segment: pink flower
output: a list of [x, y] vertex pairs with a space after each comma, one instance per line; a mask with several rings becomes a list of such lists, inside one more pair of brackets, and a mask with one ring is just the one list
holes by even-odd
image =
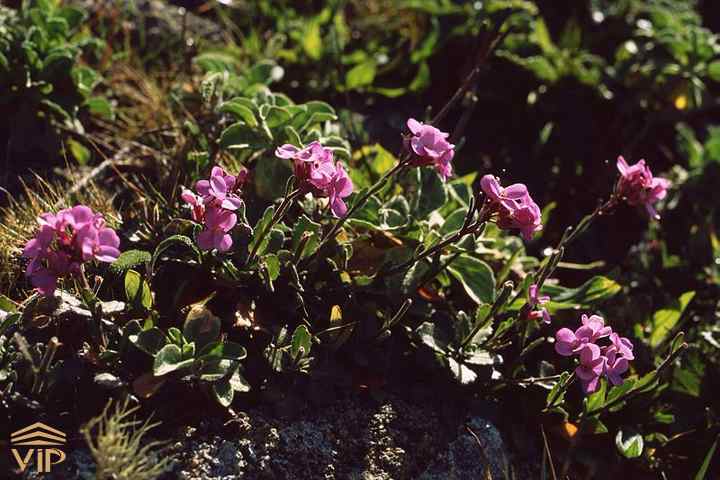
[[[537, 284], [533, 284], [529, 287], [528, 294], [528, 302], [530, 307], [534, 309], [545, 304], [552, 299], [548, 296], [539, 296], [539, 289]], [[547, 309], [543, 307], [539, 309], [529, 312], [529, 317], [532, 319], [543, 319], [544, 323], [548, 324], [551, 323], [551, 318]]]
[[336, 217], [343, 217], [347, 212], [347, 207], [343, 199], [351, 194], [353, 190], [353, 185], [350, 178], [344, 169], [341, 164], [337, 164], [335, 173], [327, 187], [327, 191], [331, 210]]
[[571, 356], [576, 352], [580, 344], [580, 341], [575, 333], [568, 328], [561, 328], [556, 333], [555, 340], [555, 349], [557, 353], [563, 356]]
[[209, 180], [201, 180], [196, 183], [196, 189], [199, 195], [202, 196], [205, 204], [216, 204], [228, 210], [235, 210], [241, 206], [242, 201], [238, 196], [233, 193], [236, 187], [237, 180], [235, 176], [228, 174], [219, 166], [215, 166], [212, 170]]
[[303, 149], [287, 144], [277, 148], [275, 152], [276, 157], [293, 160], [294, 174], [298, 182], [300, 190], [311, 193], [318, 198], [328, 197], [331, 210], [336, 217], [344, 216], [347, 211], [347, 207], [343, 199], [353, 192], [353, 183], [341, 164], [334, 162], [332, 150], [322, 146], [319, 142], [315, 141]]
[[441, 131], [431, 125], [426, 125], [412, 118], [407, 120], [407, 126], [412, 135], [405, 142], [406, 147], [412, 152], [411, 164], [417, 166], [434, 165], [436, 170], [445, 182], [452, 174], [452, 166], [451, 162], [454, 156], [454, 145], [446, 141], [449, 134]]
[[[579, 355], [579, 364], [575, 371], [582, 384], [585, 393], [593, 393], [596, 389], [600, 376], [605, 375], [613, 385], [619, 385], [623, 383], [621, 375], [629, 369], [629, 360], [635, 359], [632, 352], [633, 346], [629, 339], [612, 332], [611, 328], [605, 325], [603, 318], [597, 315], [588, 316], [582, 314], [582, 326], [574, 332], [567, 328], [560, 328], [556, 334], [555, 351], [564, 356]], [[609, 337], [610, 345], [599, 347], [595, 342], [604, 337]]]
[[33, 286], [43, 295], [52, 295], [57, 286], [57, 279], [72, 273], [77, 273], [79, 266], [78, 262], [71, 263], [68, 254], [64, 252], [49, 251], [41, 258], [37, 257], [32, 259], [29, 263], [26, 270], [26, 274], [30, 279]]
[[318, 142], [314, 141], [304, 148], [300, 149], [294, 145], [286, 144], [276, 149], [275, 153], [277, 157], [285, 159], [291, 159], [293, 162], [294, 174], [298, 182], [301, 189], [314, 192], [319, 194], [330, 182], [335, 172], [335, 168], [332, 150], [324, 147]]
[[599, 339], [608, 336], [611, 332], [611, 327], [604, 327], [604, 320], [600, 317], [596, 315], [589, 317], [586, 315], [582, 315], [582, 321], [583, 325], [574, 332], [567, 328], [560, 328], [556, 334], [555, 350], [559, 355], [568, 356], [579, 353], [586, 344], [593, 344]]
[[247, 169], [243, 169], [235, 176], [228, 174], [220, 166], [214, 166], [211, 171], [209, 180], [201, 180], [196, 183], [196, 193], [188, 189], [184, 189], [181, 194], [181, 198], [191, 207], [191, 216], [194, 221], [203, 225], [203, 229], [197, 236], [198, 246], [204, 250], [216, 249], [220, 252], [226, 252], [232, 245], [232, 239], [228, 232], [237, 224], [237, 215], [232, 212], [243, 206], [243, 202], [237, 193], [248, 177]]
[[633, 345], [629, 339], [625, 337], [621, 337], [618, 333], [615, 333], [610, 334], [610, 339], [612, 346], [616, 349], [617, 353], [621, 355], [628, 360], [634, 360]]
[[93, 260], [110, 263], [115, 261], [120, 254], [119, 247], [120, 241], [115, 231], [107, 227], [102, 215], [94, 213], [88, 206], [78, 205], [71, 208], [62, 210], [55, 214], [45, 213], [39, 216], [38, 221], [40, 228], [35, 237], [27, 242], [23, 251], [23, 256], [29, 259], [26, 274], [35, 288], [43, 295], [52, 295], [57, 286], [58, 279], [70, 275], [77, 275], [81, 270], [81, 264]]
[[613, 345], [605, 349], [603, 360], [604, 358], [604, 373], [610, 382], [614, 385], [621, 385], [623, 382], [621, 375], [627, 371], [629, 367], [628, 358], [618, 354], [618, 352]]
[[205, 220], [205, 229], [198, 234], [197, 238], [198, 246], [204, 250], [210, 250], [214, 248], [221, 252], [227, 251], [232, 245], [232, 238], [228, 233], [235, 225], [237, 221], [237, 215], [225, 209], [216, 207], [209, 207], [205, 213], [204, 222]]
[[575, 369], [575, 373], [580, 380], [585, 393], [593, 393], [597, 388], [598, 382], [604, 371], [605, 363], [605, 357], [600, 356], [600, 349], [597, 345], [591, 344], [586, 344], [580, 351], [578, 367]]
[[589, 341], [594, 342], [601, 338], [609, 336], [612, 332], [612, 328], [608, 326], [605, 326], [604, 319], [597, 315], [592, 315], [589, 317], [584, 314], [580, 317], [583, 327], [577, 330], [580, 331], [584, 327], [590, 330], [584, 330], [590, 332]]
[[55, 237], [55, 229], [48, 225], [42, 225], [35, 238], [32, 239], [27, 242], [23, 250], [23, 257], [28, 258], [34, 258], [42, 255], [46, 253]]
[[119, 248], [120, 240], [113, 229], [103, 227], [99, 229], [90, 224], [86, 224], [77, 231], [77, 237], [81, 248], [83, 261], [87, 261], [93, 259], [103, 262], [113, 263], [120, 254]]
[[616, 188], [618, 195], [625, 198], [628, 204], [633, 205], [643, 205], [651, 218], [659, 219], [659, 216], [652, 205], [666, 196], [667, 190], [672, 184], [669, 180], [659, 177], [653, 177], [652, 172], [642, 159], [638, 161], [635, 165], [629, 165], [621, 155], [617, 160], [617, 167], [620, 173], [620, 177]]
[[205, 205], [202, 197], [197, 195], [190, 190], [186, 189], [181, 193], [181, 198], [188, 204], [191, 206], [192, 212], [191, 214], [192, 218], [195, 222], [202, 223], [205, 215]]
[[540, 209], [530, 196], [524, 184], [514, 184], [504, 189], [495, 176], [487, 174], [481, 178], [481, 188], [487, 197], [492, 214], [497, 214], [497, 225], [502, 229], [518, 229], [527, 242], [531, 240], [534, 233], [542, 229]]

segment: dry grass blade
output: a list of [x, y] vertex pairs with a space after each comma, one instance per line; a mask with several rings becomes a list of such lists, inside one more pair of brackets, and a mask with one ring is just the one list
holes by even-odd
[[551, 454], [549, 445], [545, 431], [544, 427], [541, 423], [541, 431], [543, 439], [545, 455], [550, 466], [551, 475], [553, 480], [557, 480], [557, 476]]

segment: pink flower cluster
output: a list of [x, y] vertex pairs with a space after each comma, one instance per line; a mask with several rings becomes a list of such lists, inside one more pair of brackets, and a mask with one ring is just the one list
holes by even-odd
[[334, 161], [332, 150], [323, 147], [319, 142], [315, 141], [302, 149], [290, 144], [286, 144], [276, 149], [275, 156], [284, 159], [289, 159], [293, 161], [294, 174], [302, 191], [311, 193], [318, 198], [328, 198], [331, 211], [337, 217], [343, 217], [347, 211], [347, 206], [343, 200], [353, 192], [353, 183], [342, 165]]
[[542, 306], [552, 299], [548, 296], [539, 296], [539, 288], [537, 284], [533, 284], [529, 286], [528, 295], [528, 302], [531, 309], [532, 309], [528, 315], [530, 319], [538, 320], [542, 318], [544, 323], [549, 324], [551, 323], [551, 318], [547, 309]]
[[497, 214], [497, 225], [502, 229], [517, 229], [527, 241], [531, 240], [534, 233], [542, 229], [541, 218], [541, 210], [529, 195], [527, 188], [524, 184], [514, 184], [504, 188], [500, 184], [497, 178], [489, 174], [482, 177], [480, 185], [488, 200], [491, 214]]
[[659, 216], [652, 205], [665, 197], [667, 193], [667, 189], [671, 186], [671, 182], [664, 178], [658, 177], [654, 177], [651, 171], [642, 159], [632, 166], [628, 164], [622, 156], [619, 156], [617, 160], [617, 167], [621, 175], [618, 181], [616, 189], [618, 195], [625, 198], [629, 205], [643, 205], [650, 216], [655, 219], [659, 219]]
[[[603, 375], [614, 385], [619, 385], [623, 383], [621, 375], [629, 369], [629, 361], [634, 359], [633, 346], [630, 340], [613, 332], [610, 326], [605, 326], [604, 319], [597, 315], [588, 316], [582, 315], [582, 325], [574, 332], [567, 328], [562, 328], [556, 332], [555, 350], [559, 354], [565, 356], [579, 355], [579, 365], [574, 371], [580, 380], [585, 393], [593, 393], [597, 388], [599, 380]], [[596, 343], [599, 339], [609, 337], [610, 345], [598, 346]]]
[[83, 263], [94, 259], [103, 262], [113, 263], [120, 254], [119, 247], [120, 241], [115, 231], [107, 226], [102, 215], [93, 212], [91, 208], [83, 205], [79, 205], [62, 210], [55, 214], [45, 213], [37, 217], [40, 228], [35, 237], [27, 242], [23, 251], [23, 257], [30, 259], [25, 273], [30, 279], [33, 286], [43, 295], [52, 295], [56, 289], [58, 278], [79, 274]]
[[232, 245], [232, 239], [228, 232], [237, 224], [237, 215], [233, 212], [242, 206], [242, 201], [238, 195], [239, 191], [247, 176], [247, 171], [243, 170], [236, 176], [228, 174], [220, 166], [214, 166], [209, 180], [201, 180], [196, 183], [196, 193], [185, 188], [180, 197], [191, 206], [193, 220], [204, 225], [204, 229], [197, 236], [198, 246], [204, 250], [210, 250], [214, 248], [221, 252], [229, 250]]
[[410, 117], [407, 121], [407, 126], [410, 131], [411, 135], [405, 139], [405, 146], [411, 153], [410, 165], [417, 166], [433, 165], [440, 176], [446, 181], [452, 174], [452, 166], [451, 162], [454, 156], [454, 145], [446, 141], [449, 134], [441, 131], [431, 125], [426, 125]]

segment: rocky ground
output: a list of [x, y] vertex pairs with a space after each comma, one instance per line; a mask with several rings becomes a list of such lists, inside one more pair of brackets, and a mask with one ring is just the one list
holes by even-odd
[[[482, 416], [469, 414], [462, 422], [448, 422], [445, 414], [392, 395], [384, 395], [380, 398], [346, 397], [322, 409], [312, 408], [290, 418], [280, 418], [259, 409], [238, 413], [236, 419], [225, 424], [206, 422], [195, 428], [186, 428], [182, 435], [174, 438], [162, 454], [172, 456], [172, 465], [165, 478], [186, 480], [205, 479], [314, 479], [389, 480], [410, 479], [435, 480], [539, 478], [538, 465], [530, 463], [511, 451], [497, 427]], [[70, 453], [61, 471], [55, 472], [54, 478], [94, 478], [92, 458], [86, 450], [80, 449]]]

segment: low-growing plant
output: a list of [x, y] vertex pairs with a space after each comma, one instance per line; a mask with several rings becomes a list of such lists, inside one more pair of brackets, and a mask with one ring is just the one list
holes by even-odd
[[[709, 102], [717, 52], [715, 38], [687, 8], [658, 2], [588, 3], [593, 22], [632, 27], [623, 44], [610, 46], [616, 59], [603, 58], [573, 19], [558, 29], [533, 1], [494, 1], [460, 5], [450, 2], [410, 2], [387, 15], [429, 19], [430, 31], [412, 33], [414, 58], [398, 69], [420, 76], [448, 38], [478, 33], [479, 46], [461, 83], [441, 109], [384, 123], [383, 134], [395, 140], [365, 145], [352, 113], [337, 108], [335, 92], [362, 92], [365, 100], [424, 90], [416, 76], [409, 86], [379, 86], [396, 69], [382, 67], [389, 32], [363, 50], [353, 38], [331, 54], [329, 45], [349, 21], [346, 3], [333, 4], [315, 16], [300, 9], [289, 11], [285, 27], [303, 26], [290, 36], [291, 49], [269, 42], [270, 60], [261, 52], [239, 58], [236, 50], [202, 52], [167, 103], [183, 111], [167, 126], [140, 136], [155, 141], [148, 151], [171, 149], [151, 178], [138, 180], [132, 172], [125, 181], [139, 199], [111, 229], [87, 207], [50, 204], [35, 212], [41, 227], [11, 237], [25, 246], [28, 282], [38, 291], [24, 299], [20, 290], [0, 299], [0, 381], [4, 405], [47, 404], [72, 362], [85, 373], [77, 384], [99, 395], [133, 395], [147, 404], [166, 405], [178, 391], [190, 402], [201, 398], [227, 412], [251, 399], [281, 404], [310, 390], [314, 382], [372, 390], [385, 380], [414, 375], [442, 388], [444, 402], [478, 397], [511, 410], [544, 445], [544, 463], [568, 477], [572, 452], [589, 444], [606, 445], [635, 469], [673, 471], [672, 448], [691, 431], [711, 432], [718, 424], [709, 408], [707, 417], [681, 409], [685, 401], [697, 408], [719, 362], [716, 321], [717, 209], [705, 179], [717, 176], [718, 132], [679, 124], [674, 131], [689, 164], [658, 175], [666, 165], [660, 155], [635, 160], [636, 143], [628, 132], [628, 148], [594, 180], [593, 190], [602, 200], [579, 215], [583, 202], [552, 202], [536, 187], [553, 169], [523, 183], [514, 183], [521, 169], [504, 170], [472, 147], [473, 136], [465, 133], [481, 92], [479, 80], [492, 80], [487, 63], [522, 72], [532, 91], [522, 105], [537, 114], [532, 160], [567, 134], [544, 109], [571, 84], [605, 106], [626, 89], [628, 110], [638, 115], [699, 108]], [[320, 102], [307, 94], [331, 89], [308, 87], [301, 96], [287, 94], [296, 66], [329, 59], [344, 48], [357, 50], [341, 60], [350, 70]], [[649, 232], [623, 263], [587, 262], [586, 241], [608, 242], [632, 211]], [[600, 162], [559, 162], [568, 152], [552, 153], [568, 191]], [[680, 221], [690, 245], [672, 246], [670, 222]], [[568, 439], [562, 467], [553, 459], [549, 446]], [[573, 227], [559, 228], [553, 209], [568, 208]], [[460, 162], [478, 157], [477, 171], [464, 175]], [[695, 86], [668, 96], [667, 89], [686, 80]], [[275, 16], [274, 2], [260, 2], [257, 8]], [[166, 142], [155, 131], [181, 131]], [[674, 272], [693, 281], [672, 286]], [[402, 41], [390, 49], [398, 59], [406, 47]], [[246, 50], [264, 50], [250, 36]], [[700, 467], [707, 473], [714, 445]], [[701, 39], [704, 47], [694, 52], [692, 38]], [[436, 39], [452, 25], [453, 35]], [[642, 54], [625, 55], [640, 44]], [[304, 72], [311, 79], [324, 68]]]

